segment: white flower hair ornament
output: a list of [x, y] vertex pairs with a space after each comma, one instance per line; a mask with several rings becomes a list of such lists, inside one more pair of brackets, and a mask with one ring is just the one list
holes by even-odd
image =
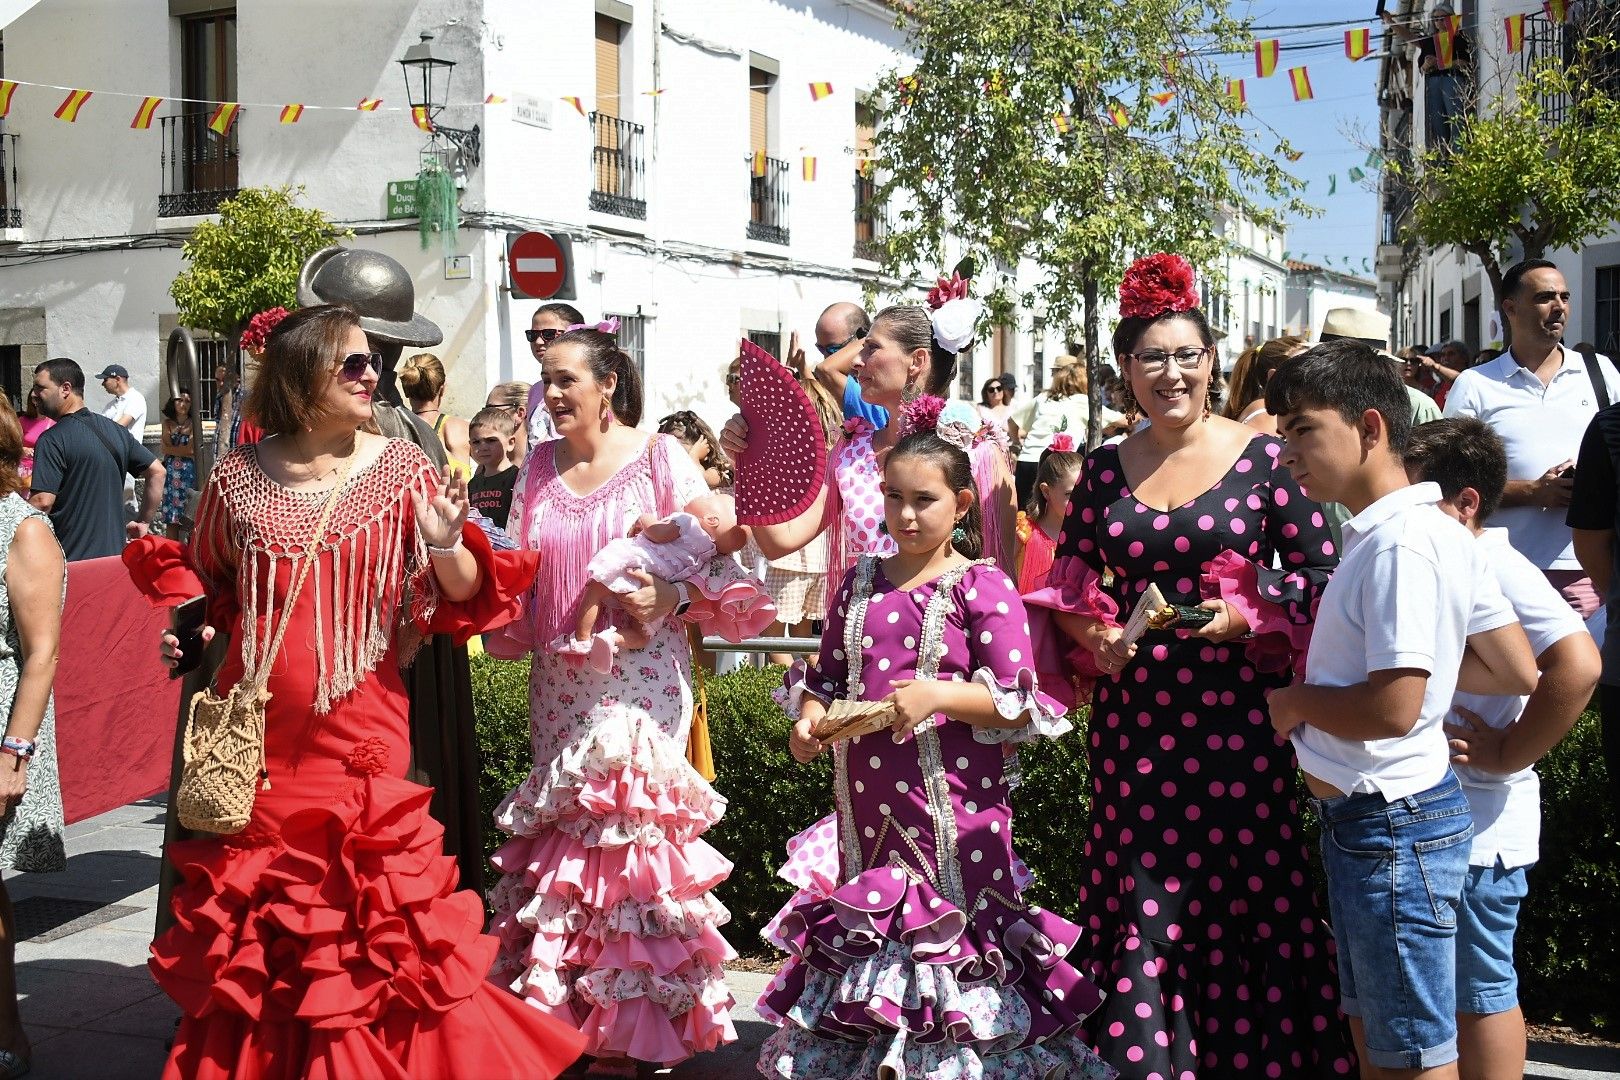
[[977, 441], [983, 422], [976, 409], [965, 402], [949, 402], [939, 413], [934, 432], [940, 439], [965, 451], [971, 451]]
[[952, 355], [958, 355], [973, 341], [977, 324], [984, 310], [983, 304], [968, 295], [969, 281], [954, 273], [950, 279], [940, 277], [936, 286], [926, 295], [930, 311], [934, 342]]

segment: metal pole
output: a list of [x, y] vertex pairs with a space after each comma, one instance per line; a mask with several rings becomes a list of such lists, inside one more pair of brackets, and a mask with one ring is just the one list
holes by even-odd
[[707, 651], [719, 653], [782, 653], [798, 655], [807, 655], [818, 651], [821, 646], [820, 638], [776, 637], [761, 637], [745, 639], [739, 642], [732, 642], [724, 638], [711, 636], [703, 639], [702, 648]]

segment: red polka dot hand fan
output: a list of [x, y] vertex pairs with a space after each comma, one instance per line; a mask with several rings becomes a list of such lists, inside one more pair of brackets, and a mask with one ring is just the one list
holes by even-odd
[[821, 423], [809, 398], [786, 367], [746, 338], [741, 344], [739, 395], [740, 409], [749, 427], [749, 448], [736, 463], [735, 498], [738, 522], [749, 525], [770, 525], [794, 519], [810, 507], [825, 481], [826, 445]]

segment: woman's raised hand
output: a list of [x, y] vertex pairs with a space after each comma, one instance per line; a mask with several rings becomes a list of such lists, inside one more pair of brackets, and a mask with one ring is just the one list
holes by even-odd
[[413, 505], [419, 534], [429, 547], [451, 548], [460, 536], [470, 510], [465, 479], [446, 468], [437, 483], [436, 492], [426, 500], [413, 493]]
[[719, 436], [722, 449], [735, 461], [747, 451], [749, 435], [748, 424], [744, 417], [739, 413], [730, 418], [724, 426]]
[[[165, 630], [161, 637], [160, 646], [161, 662], [167, 667], [172, 669], [178, 665], [183, 657], [178, 637], [172, 630]], [[204, 646], [211, 642], [215, 635], [215, 629], [210, 625], [206, 625], [202, 628], [201, 635]]]

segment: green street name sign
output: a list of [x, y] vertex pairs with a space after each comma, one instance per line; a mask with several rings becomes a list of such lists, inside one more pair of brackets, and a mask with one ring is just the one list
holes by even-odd
[[388, 182], [386, 190], [386, 219], [416, 218], [416, 180], [411, 179]]

